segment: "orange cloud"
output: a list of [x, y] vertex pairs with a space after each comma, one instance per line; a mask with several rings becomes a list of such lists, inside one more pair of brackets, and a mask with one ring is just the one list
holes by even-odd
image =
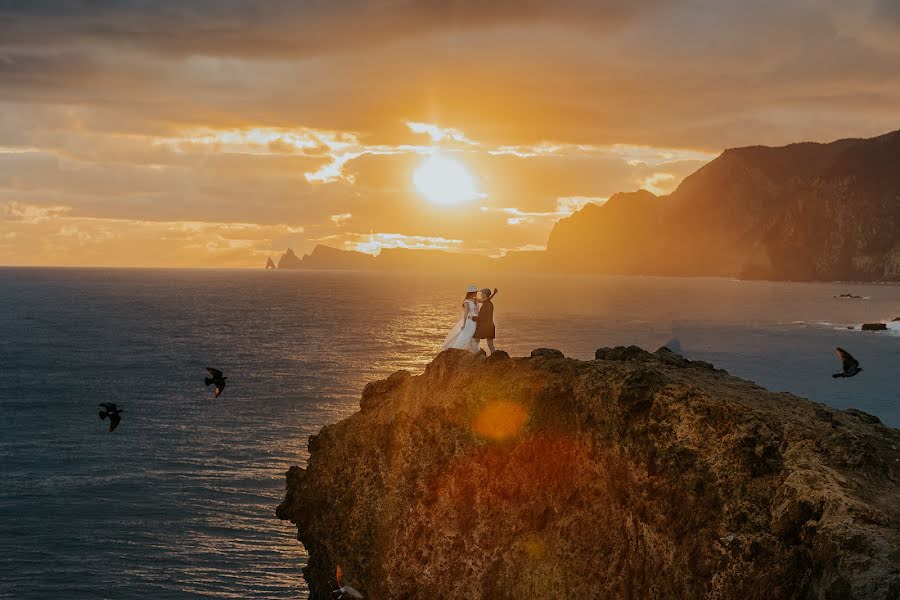
[[[640, 187], [664, 194], [726, 146], [873, 135], [895, 128], [900, 116], [900, 49], [895, 2], [823, 0], [814, 11], [799, 3], [721, 1], [712, 9], [689, 2], [525, 1], [514, 6], [480, 1], [382, 3], [363, 0], [317, 5], [277, 0], [250, 14], [234, 2], [87, 2], [76, 10], [63, 1], [6, 3], [0, 23], [0, 202], [3, 207], [0, 264], [42, 259], [56, 265], [130, 259], [136, 264], [252, 264], [265, 252], [291, 246], [300, 253], [322, 239], [347, 248], [429, 247], [496, 255], [511, 249], [542, 247], [554, 222], [586, 203]], [[416, 166], [433, 151], [453, 152], [471, 173], [479, 197], [468, 206], [439, 207], [424, 201], [411, 180]], [[194, 248], [161, 224], [189, 223]], [[250, 224], [243, 242], [222, 224]], [[126, 252], [129, 235], [138, 251]]]
[[272, 245], [279, 241], [278, 247], [303, 233], [303, 228], [283, 225], [266, 226], [248, 223], [179, 222], [79, 217], [71, 215], [71, 207], [44, 207], [15, 203], [0, 204], [0, 254], [4, 264], [29, 265], [163, 266], [236, 266], [257, 267], [265, 262], [265, 257], [276, 252]]
[[458, 239], [450, 239], [439, 237], [415, 236], [393, 233], [372, 233], [367, 235], [352, 235], [350, 240], [344, 242], [345, 248], [374, 255], [386, 248], [397, 248], [427, 250], [459, 250], [462, 245], [463, 241]]
[[330, 216], [331, 222], [338, 226], [342, 226], [353, 217], [351, 213], [342, 213], [340, 214], [335, 214]]

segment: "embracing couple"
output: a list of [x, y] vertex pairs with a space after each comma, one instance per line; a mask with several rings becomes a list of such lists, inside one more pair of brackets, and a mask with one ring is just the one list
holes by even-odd
[[497, 292], [496, 288], [492, 291], [486, 288], [480, 291], [480, 297], [476, 286], [470, 285], [462, 305], [463, 315], [448, 335], [443, 346], [444, 350], [452, 348], [478, 352], [480, 344], [480, 340], [485, 339], [491, 354], [494, 353], [495, 326], [493, 320], [493, 305], [492, 300]]

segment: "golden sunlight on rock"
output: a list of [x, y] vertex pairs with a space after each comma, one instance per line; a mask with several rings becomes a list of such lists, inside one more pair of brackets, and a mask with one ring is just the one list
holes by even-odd
[[526, 538], [523, 543], [523, 548], [528, 558], [538, 561], [544, 559], [546, 555], [546, 549], [545, 544], [542, 539], [541, 539], [535, 535], [531, 535]]
[[527, 419], [528, 414], [524, 407], [514, 402], [500, 400], [488, 402], [476, 415], [473, 422], [473, 429], [480, 435], [495, 440], [502, 440], [507, 439], [518, 434]]

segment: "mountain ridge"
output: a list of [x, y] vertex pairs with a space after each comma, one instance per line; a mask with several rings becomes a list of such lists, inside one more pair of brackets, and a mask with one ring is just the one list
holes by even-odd
[[827, 143], [800, 142], [778, 147], [758, 145], [725, 149], [719, 156], [686, 177], [672, 193], [659, 197], [646, 190], [616, 193], [602, 205], [591, 203], [555, 223], [548, 237], [546, 250], [493, 259], [478, 255], [429, 250], [387, 249], [370, 261], [362, 253], [332, 249], [337, 253], [352, 253], [353, 260], [321, 259], [286, 260], [286, 268], [347, 268], [341, 265], [351, 261], [357, 268], [426, 270], [435, 268], [457, 270], [485, 269], [536, 272], [682, 276], [709, 276], [798, 281], [900, 281], [900, 129], [872, 138], [846, 138]]

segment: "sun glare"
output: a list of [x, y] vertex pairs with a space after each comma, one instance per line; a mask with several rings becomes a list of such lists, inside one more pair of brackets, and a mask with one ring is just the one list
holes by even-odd
[[413, 181], [417, 190], [430, 202], [441, 205], [452, 205], [471, 200], [480, 196], [471, 173], [457, 160], [435, 153], [428, 157], [416, 170], [413, 175]]

